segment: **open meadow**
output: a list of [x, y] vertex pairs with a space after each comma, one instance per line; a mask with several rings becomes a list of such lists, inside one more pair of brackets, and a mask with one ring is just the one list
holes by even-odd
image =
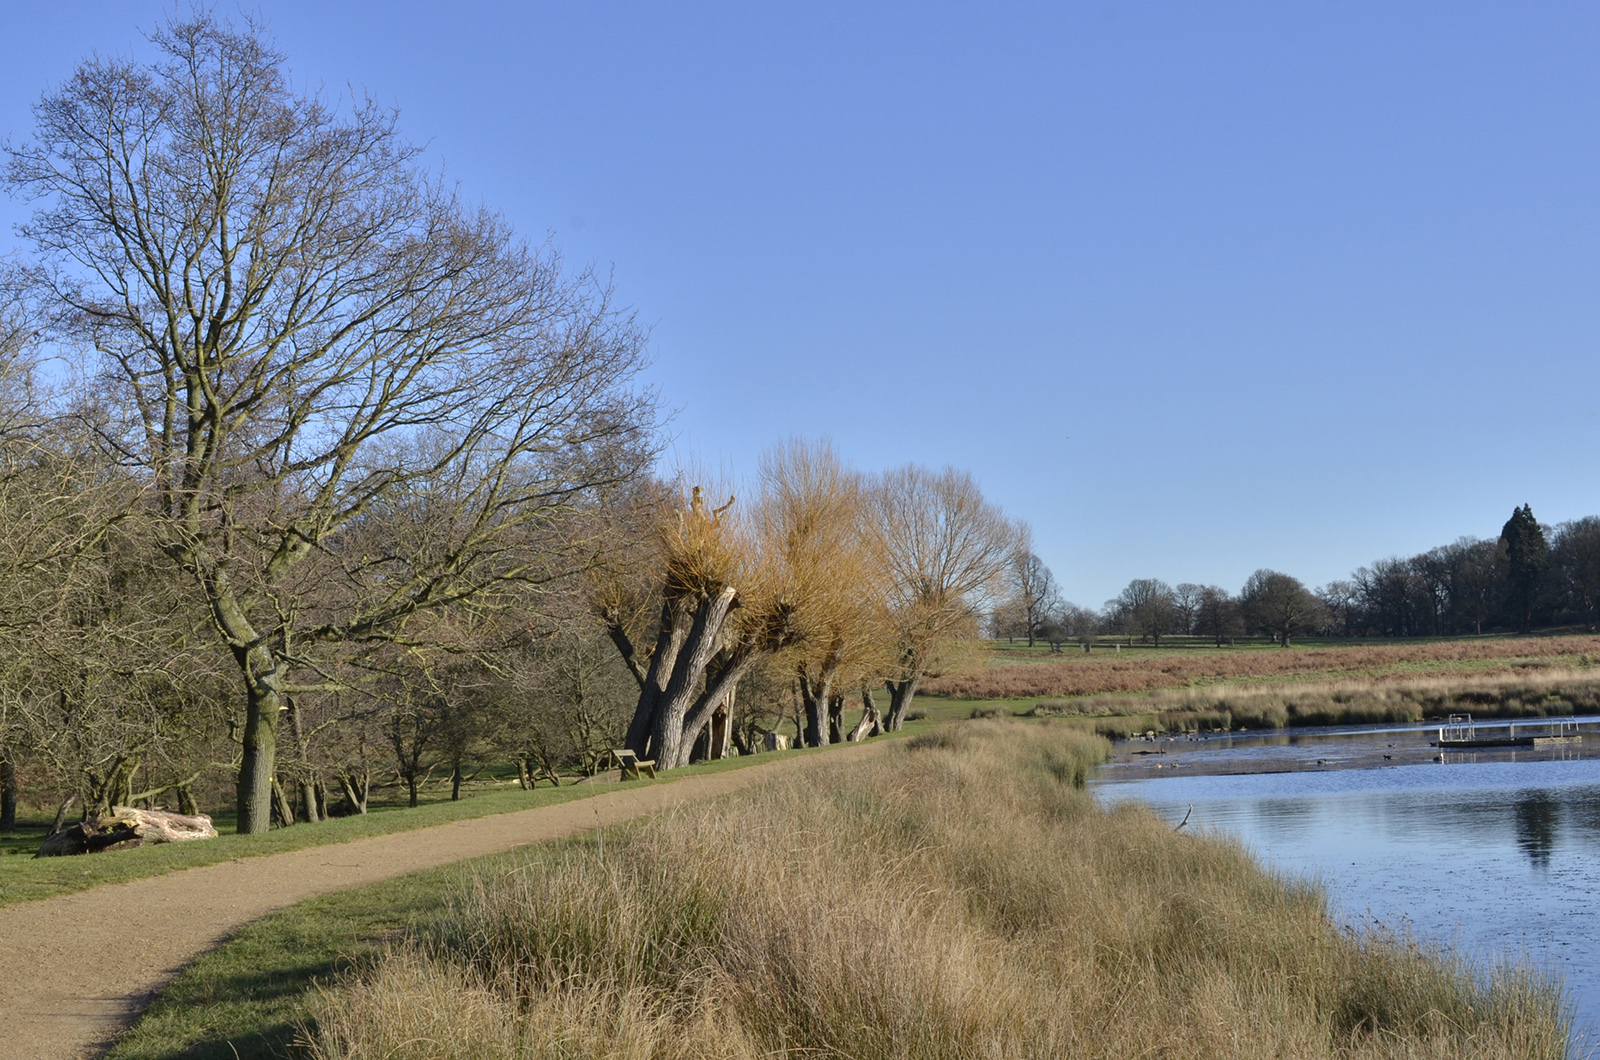
[[937, 718], [993, 713], [1081, 718], [1104, 735], [1119, 736], [1150, 730], [1169, 732], [1217, 729], [1418, 721], [1464, 711], [1483, 717], [1541, 717], [1600, 711], [1600, 636], [1572, 635], [1367, 643], [1352, 646], [1329, 643], [1283, 648], [1261, 645], [1216, 648], [1211, 645], [1099, 647], [1090, 655], [993, 643], [984, 666], [929, 680], [921, 705]]

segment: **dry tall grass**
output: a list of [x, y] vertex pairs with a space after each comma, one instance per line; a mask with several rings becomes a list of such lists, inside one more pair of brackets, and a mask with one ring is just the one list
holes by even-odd
[[1104, 741], [1055, 725], [977, 722], [916, 739], [867, 767], [816, 769], [730, 801], [685, 811], [578, 853], [531, 855], [525, 868], [465, 885], [446, 920], [322, 996], [306, 1047], [317, 1060], [448, 1060], [551, 1057], [1137, 1058], [1556, 1058], [1565, 1056], [1568, 1023], [1556, 988], [1516, 970], [1476, 979], [1454, 960], [1381, 934], [1351, 935], [1331, 922], [1319, 891], [1266, 875], [1233, 843], [1177, 834], [1143, 809], [1099, 810], [1081, 787], [1086, 770], [1106, 753]]
[[1098, 719], [1094, 731], [1114, 738], [1151, 729], [1173, 732], [1217, 729], [1416, 722], [1464, 711], [1480, 717], [1521, 718], [1600, 713], [1600, 673], [1593, 669], [1542, 668], [1473, 676], [1454, 674], [1431, 676], [1397, 675], [1385, 683], [1364, 679], [1278, 685], [1219, 686], [1155, 692], [1143, 697], [1099, 696], [1038, 702], [1028, 713], [1033, 716], [1067, 716]]
[[1546, 660], [1562, 656], [1600, 658], [1600, 636], [1565, 636], [1498, 640], [1374, 645], [1343, 648], [1237, 649], [1194, 649], [1180, 653], [1135, 651], [1072, 656], [1045, 662], [999, 666], [928, 680], [922, 689], [929, 694], [975, 699], [1038, 698], [1134, 692], [1179, 687], [1204, 681], [1377, 670], [1407, 664], [1482, 663], [1503, 660], [1503, 669], [1514, 669], [1519, 661]]

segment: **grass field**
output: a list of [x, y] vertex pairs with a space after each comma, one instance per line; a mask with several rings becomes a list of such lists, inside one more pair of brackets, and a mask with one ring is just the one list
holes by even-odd
[[1373, 643], [1349, 646], [1241, 647], [1134, 647], [1115, 652], [1103, 646], [1091, 654], [1051, 653], [992, 644], [987, 667], [931, 679], [923, 685], [929, 695], [975, 700], [1016, 700], [1140, 692], [1228, 682], [1352, 679], [1380, 682], [1428, 675], [1509, 673], [1534, 667], [1595, 668], [1600, 676], [1600, 635], [1464, 639], [1441, 641]]
[[1561, 635], [1363, 643], [1316, 643], [1282, 649], [1265, 644], [1221, 648], [1195, 643], [1063, 655], [1021, 645], [991, 644], [985, 666], [930, 681], [917, 705], [939, 719], [999, 714], [1069, 717], [1082, 728], [1113, 737], [1145, 732], [1419, 721], [1462, 711], [1482, 717], [1527, 717], [1600, 712], [1600, 636]]
[[990, 722], [939, 729], [863, 767], [827, 768], [599, 837], [522, 851], [303, 904], [255, 925], [181, 976], [110, 1056], [115, 1060], [278, 1056], [301, 1023], [314, 1060], [572, 1057], [1139, 1057], [1557, 1058], [1566, 1055], [1567, 1021], [1559, 991], [1523, 969], [1474, 969], [1380, 929], [1353, 935], [1335, 926], [1317, 889], [1267, 875], [1232, 843], [1178, 834], [1142, 809], [1099, 810], [1079, 785], [1106, 745], [1063, 725]]

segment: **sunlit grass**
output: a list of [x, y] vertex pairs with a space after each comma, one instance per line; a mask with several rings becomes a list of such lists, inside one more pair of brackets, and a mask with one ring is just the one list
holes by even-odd
[[517, 868], [502, 859], [458, 885], [447, 907], [316, 997], [308, 1030], [316, 1060], [403, 1060], [553, 1056], [670, 1057], [846, 1056], [853, 1057], [1488, 1057], [1524, 1060], [1565, 1056], [1570, 1023], [1559, 989], [1522, 969], [1474, 971], [1447, 954], [1386, 933], [1352, 934], [1333, 923], [1320, 890], [1264, 873], [1237, 844], [1178, 834], [1141, 808], [1099, 809], [1081, 788], [1086, 770], [1106, 752], [1102, 740], [1058, 725], [981, 722], [930, 731], [875, 761], [776, 780], [732, 799], [669, 814], [651, 825], [596, 843], [530, 852]]

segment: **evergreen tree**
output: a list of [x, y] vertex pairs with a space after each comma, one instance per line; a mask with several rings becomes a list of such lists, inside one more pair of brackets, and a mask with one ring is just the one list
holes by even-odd
[[1525, 504], [1516, 510], [1504, 525], [1500, 538], [1500, 547], [1505, 558], [1510, 610], [1522, 632], [1531, 632], [1533, 612], [1540, 576], [1549, 566], [1549, 547], [1543, 530], [1531, 512], [1531, 506]]

